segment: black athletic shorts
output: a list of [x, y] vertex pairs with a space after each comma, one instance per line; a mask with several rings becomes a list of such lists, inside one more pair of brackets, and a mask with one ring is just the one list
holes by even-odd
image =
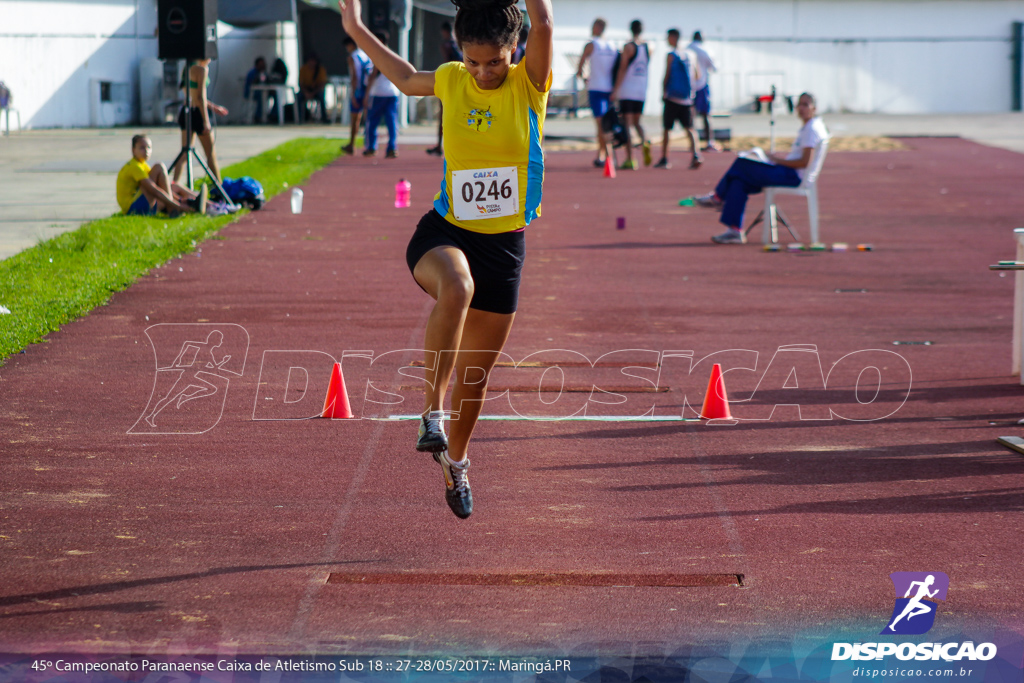
[[693, 106], [680, 104], [665, 99], [663, 111], [663, 128], [666, 130], [672, 130], [676, 121], [679, 121], [684, 128], [693, 128]]
[[642, 114], [644, 106], [644, 101], [628, 100], [619, 100], [619, 110], [621, 114]]
[[416, 265], [427, 252], [439, 246], [452, 246], [462, 251], [466, 257], [474, 283], [474, 294], [469, 307], [483, 311], [504, 314], [516, 313], [517, 308], [519, 284], [525, 253], [525, 230], [495, 234], [482, 234], [463, 229], [450, 223], [433, 208], [420, 221], [408, 245], [406, 256], [409, 269], [412, 273]]
[[[191, 120], [190, 124], [193, 132], [200, 135], [208, 131], [203, 128], [202, 108], [197, 107], [191, 107]], [[179, 111], [178, 122], [179, 127], [182, 131], [186, 130], [185, 109], [183, 106]]]

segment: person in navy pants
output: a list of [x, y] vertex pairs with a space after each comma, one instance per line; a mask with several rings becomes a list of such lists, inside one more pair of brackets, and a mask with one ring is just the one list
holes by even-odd
[[715, 243], [724, 244], [744, 243], [744, 236], [741, 229], [748, 196], [762, 191], [764, 187], [796, 187], [800, 185], [805, 171], [812, 163], [814, 151], [829, 135], [820, 117], [816, 116], [816, 101], [810, 93], [802, 93], [795, 109], [803, 124], [788, 155], [764, 154], [765, 161], [748, 158], [737, 158], [716, 187], [714, 192], [695, 198], [695, 204], [709, 208], [721, 209], [720, 222], [727, 227], [726, 231], [711, 238]]

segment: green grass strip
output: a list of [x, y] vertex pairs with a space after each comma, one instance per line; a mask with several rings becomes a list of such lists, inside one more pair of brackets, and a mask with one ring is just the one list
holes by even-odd
[[[246, 212], [212, 218], [189, 213], [176, 219], [117, 215], [90, 222], [0, 261], [0, 304], [10, 310], [10, 314], [0, 314], [0, 362], [69, 322], [106, 303], [113, 292], [122, 291], [155, 267], [194, 249], [197, 245]], [[261, 182], [268, 199], [290, 186], [299, 184], [340, 155], [338, 140], [323, 138], [298, 138], [224, 169], [222, 173], [227, 177], [251, 176]]]

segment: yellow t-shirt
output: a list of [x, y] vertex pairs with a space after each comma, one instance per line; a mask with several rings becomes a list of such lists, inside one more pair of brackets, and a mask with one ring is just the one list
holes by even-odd
[[141, 181], [149, 176], [151, 169], [148, 164], [133, 157], [120, 171], [117, 178], [117, 201], [123, 212], [127, 213], [128, 209], [141, 193], [139, 186]]
[[[540, 215], [544, 165], [544, 157], [541, 145], [547, 102], [552, 80], [550, 73], [542, 93], [531, 83], [524, 64], [511, 65], [505, 81], [496, 90], [481, 90], [462, 62], [450, 62], [439, 67], [435, 73], [435, 95], [442, 101], [445, 155], [444, 177], [434, 203], [435, 209], [451, 223], [474, 232], [492, 234], [514, 231], [523, 228]], [[494, 200], [491, 206], [497, 207], [503, 188], [508, 188], [505, 209], [492, 209], [500, 215], [473, 220], [457, 219], [455, 202], [462, 198], [460, 213], [478, 208], [485, 214], [490, 200]], [[514, 167], [518, 188], [516, 213], [507, 208], [512, 186], [500, 169]], [[459, 186], [453, 189], [453, 173], [459, 173]]]

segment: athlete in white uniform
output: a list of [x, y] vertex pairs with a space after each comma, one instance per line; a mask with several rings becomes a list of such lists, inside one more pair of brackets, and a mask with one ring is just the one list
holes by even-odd
[[[642, 23], [635, 19], [629, 26], [634, 39], [624, 46], [615, 85], [611, 97], [619, 102], [619, 108], [624, 117], [627, 134], [631, 126], [635, 128], [643, 146], [644, 165], [649, 166], [651, 162], [651, 146], [642, 128], [641, 119], [647, 91], [650, 55], [648, 44], [640, 38], [642, 31]], [[636, 170], [637, 165], [632, 156], [632, 142], [626, 146], [626, 160], [620, 168]]]
[[602, 38], [607, 22], [599, 17], [593, 23], [591, 40], [585, 47], [576, 72], [577, 78], [583, 78], [584, 67], [589, 60], [589, 76], [586, 80], [589, 101], [595, 121], [598, 154], [593, 164], [598, 167], [603, 166], [608, 155], [608, 140], [602, 125], [602, 117], [608, 112], [610, 105], [610, 96], [614, 86], [614, 65], [618, 52], [612, 43]]

